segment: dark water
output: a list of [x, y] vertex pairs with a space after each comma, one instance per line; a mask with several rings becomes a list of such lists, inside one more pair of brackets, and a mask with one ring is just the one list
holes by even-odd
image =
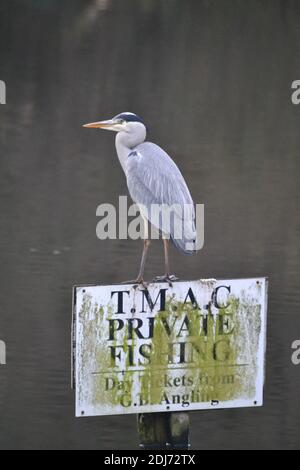
[[[0, 338], [8, 343], [8, 365], [0, 368], [0, 449], [133, 449], [137, 442], [134, 416], [75, 420], [74, 415], [74, 397], [69, 385], [71, 298], [71, 285], [97, 282], [112, 283], [135, 276], [141, 247], [138, 241], [98, 241], [95, 235], [95, 208], [102, 202], [117, 203], [119, 194], [127, 194], [125, 179], [115, 155], [112, 134], [85, 131], [80, 124], [128, 110], [141, 114], [152, 129], [150, 138], [168, 150], [184, 172], [196, 202], [204, 202], [206, 207], [206, 241], [204, 250], [195, 258], [185, 257], [173, 251], [173, 268], [182, 278], [270, 276], [270, 291], [266, 397], [264, 409], [213, 411], [192, 414], [192, 439], [194, 448], [300, 448], [300, 367], [291, 366], [291, 341], [300, 338], [300, 242], [300, 185], [299, 130], [300, 108], [291, 104], [291, 82], [300, 78], [300, 4], [298, 0], [226, 0], [64, 0], [0, 0], [0, 79], [7, 82], [7, 106], [0, 106], [0, 241], [1, 259]], [[153, 247], [146, 277], [162, 273], [161, 245]]]

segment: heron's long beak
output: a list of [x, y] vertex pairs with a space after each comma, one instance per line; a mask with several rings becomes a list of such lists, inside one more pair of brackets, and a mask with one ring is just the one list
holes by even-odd
[[110, 119], [112, 120], [102, 121], [96, 122], [83, 125], [84, 128], [103, 129], [111, 130], [115, 131], [119, 130], [117, 128], [120, 124], [120, 122], [116, 120]]

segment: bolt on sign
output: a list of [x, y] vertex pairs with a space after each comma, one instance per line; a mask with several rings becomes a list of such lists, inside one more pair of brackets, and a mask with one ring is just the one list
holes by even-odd
[[91, 416], [223, 408], [263, 406], [263, 394], [266, 340], [267, 282], [265, 278], [253, 279], [209, 281], [175, 282], [172, 287], [163, 283], [150, 284], [147, 290], [131, 285], [74, 287], [73, 338], [73, 382], [76, 389], [76, 416]]

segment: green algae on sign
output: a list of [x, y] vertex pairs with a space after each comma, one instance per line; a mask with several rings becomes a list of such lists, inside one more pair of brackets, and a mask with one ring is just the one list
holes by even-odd
[[[163, 284], [152, 284], [148, 289], [148, 294], [133, 286], [103, 286], [76, 289], [76, 397], [77, 416], [82, 416], [202, 409], [218, 407], [262, 406], [266, 320], [266, 293], [267, 284], [265, 279], [221, 281], [210, 283], [199, 281], [174, 283], [172, 288]], [[117, 298], [112, 293], [120, 292]]]

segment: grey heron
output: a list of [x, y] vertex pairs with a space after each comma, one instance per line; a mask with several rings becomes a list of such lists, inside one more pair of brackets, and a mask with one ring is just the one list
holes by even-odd
[[[165, 274], [154, 279], [158, 281], [166, 281], [170, 284], [177, 279], [170, 271], [169, 254], [169, 240], [171, 239], [177, 248], [184, 253], [193, 254], [196, 250], [195, 207], [189, 189], [178, 167], [166, 152], [154, 143], [146, 142], [147, 128], [142, 119], [134, 113], [124, 112], [109, 120], [102, 121], [85, 124], [85, 128], [104, 129], [116, 132], [116, 149], [119, 160], [126, 176], [129, 193], [134, 202], [141, 208], [141, 214], [145, 223], [146, 234], [139, 273], [137, 279], [127, 282], [144, 284], [144, 274], [146, 259], [150, 243], [148, 228], [150, 222], [162, 235], [164, 246], [165, 268]], [[169, 224], [165, 224], [162, 217], [154, 217], [152, 207], [171, 207], [169, 214], [171, 220]], [[175, 236], [176, 231], [180, 232], [180, 236]], [[177, 230], [180, 226], [181, 231]]]

